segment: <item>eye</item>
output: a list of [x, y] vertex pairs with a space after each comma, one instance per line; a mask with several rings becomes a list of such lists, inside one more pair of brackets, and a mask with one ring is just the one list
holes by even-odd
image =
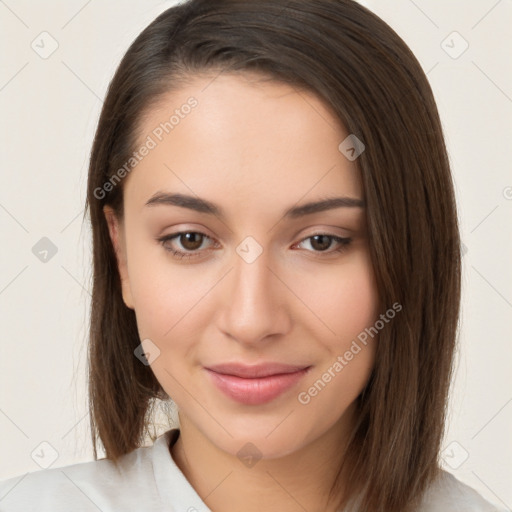
[[[185, 231], [161, 237], [157, 239], [165, 249], [178, 259], [186, 259], [200, 257], [202, 252], [206, 249], [203, 248], [199, 251], [205, 240], [210, 240], [212, 239], [203, 233], [190, 231]], [[168, 243], [175, 239], [177, 239], [183, 249], [173, 247], [173, 246]]]
[[[157, 239], [166, 251], [170, 252], [175, 259], [187, 259], [201, 257], [204, 252], [212, 249], [202, 247], [204, 242], [212, 239], [203, 233], [191, 231], [185, 231], [164, 236]], [[345, 238], [324, 233], [317, 233], [306, 238], [294, 246], [299, 246], [307, 241], [313, 250], [307, 252], [331, 254], [336, 252], [340, 253], [344, 251], [348, 245], [352, 242], [352, 238]], [[170, 243], [176, 240], [182, 246], [177, 248]], [[333, 245], [338, 247], [333, 250], [329, 250]]]
[[[343, 252], [352, 241], [352, 239], [324, 233], [319, 233], [310, 236], [302, 240], [297, 246], [308, 242], [314, 253], [325, 253], [330, 254], [336, 252]], [[333, 246], [333, 241], [335, 246], [339, 246], [336, 249], [328, 251], [328, 249]]]

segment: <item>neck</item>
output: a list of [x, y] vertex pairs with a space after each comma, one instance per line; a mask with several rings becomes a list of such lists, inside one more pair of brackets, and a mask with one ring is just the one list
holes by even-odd
[[328, 494], [342, 460], [348, 436], [349, 426], [353, 424], [353, 406], [340, 418], [340, 420], [313, 442], [283, 457], [271, 459], [261, 459], [253, 465], [244, 465], [239, 458], [218, 448], [185, 418], [180, 417], [180, 436], [171, 450], [174, 461], [208, 507], [214, 512], [255, 512], [260, 510], [287, 512], [333, 512], [337, 511], [336, 504], [340, 497], [328, 503]]

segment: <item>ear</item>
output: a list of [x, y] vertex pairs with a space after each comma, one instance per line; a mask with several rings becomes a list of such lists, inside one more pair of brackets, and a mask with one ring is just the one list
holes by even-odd
[[134, 309], [132, 295], [129, 280], [127, 268], [126, 242], [123, 233], [123, 227], [116, 215], [113, 209], [106, 204], [103, 209], [108, 226], [110, 236], [116, 256], [121, 281], [123, 301], [128, 308]]

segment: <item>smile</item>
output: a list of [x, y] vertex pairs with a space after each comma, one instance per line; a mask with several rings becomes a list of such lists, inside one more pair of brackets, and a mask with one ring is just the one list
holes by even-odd
[[264, 376], [265, 377], [243, 377], [221, 373], [205, 368], [213, 383], [221, 391], [230, 398], [240, 403], [247, 405], [259, 405], [269, 402], [294, 386], [308, 373], [311, 367], [307, 367], [299, 370], [290, 372]]

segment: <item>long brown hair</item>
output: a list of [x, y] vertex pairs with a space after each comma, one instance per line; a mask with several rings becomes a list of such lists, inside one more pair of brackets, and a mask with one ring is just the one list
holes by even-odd
[[[99, 438], [109, 459], [115, 460], [141, 445], [150, 425], [149, 414], [153, 401], [168, 398], [148, 366], [142, 365], [132, 352], [140, 343], [134, 311], [126, 307], [122, 299], [120, 276], [103, 209], [107, 203], [123, 218], [123, 183], [108, 189], [104, 186], [130, 157], [136, 145], [141, 118], [162, 95], [187, 83], [187, 79], [202, 71], [234, 73], [251, 71], [313, 92], [324, 99], [349, 132], [364, 142], [365, 150], [357, 160], [365, 193], [370, 252], [382, 305], [402, 304], [401, 313], [380, 333], [374, 369], [363, 393], [358, 398], [358, 422], [344, 462], [349, 468], [346, 499], [360, 495], [360, 511], [404, 512], [412, 509], [439, 471], [438, 459], [443, 433], [459, 314], [461, 261], [458, 222], [452, 179], [439, 116], [429, 83], [418, 61], [400, 37], [382, 19], [352, 0], [191, 0], [163, 11], [134, 41], [123, 58], [109, 86], [91, 152], [86, 207], [90, 212], [93, 240], [93, 292], [91, 308], [89, 362], [89, 390], [94, 456]], [[332, 490], [333, 494], [341, 479], [337, 474]]]

